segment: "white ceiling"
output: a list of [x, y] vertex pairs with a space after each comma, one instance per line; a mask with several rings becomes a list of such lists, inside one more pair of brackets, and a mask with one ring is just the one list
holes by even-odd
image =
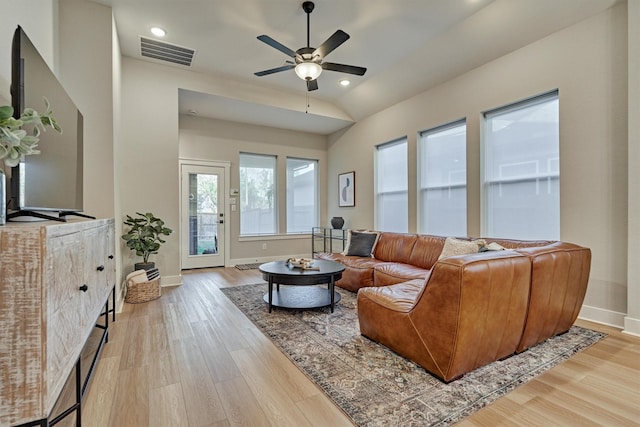
[[[180, 113], [194, 111], [199, 116], [327, 134], [508, 53], [559, 30], [601, 12], [621, 0], [316, 0], [310, 23], [310, 45], [316, 48], [339, 28], [352, 37], [328, 55], [327, 61], [366, 67], [368, 72], [361, 77], [325, 70], [318, 79], [319, 90], [309, 93], [309, 114], [307, 108], [305, 83], [291, 70], [257, 78], [253, 72], [280, 66], [290, 57], [256, 39], [257, 35], [266, 34], [293, 50], [306, 46], [306, 16], [298, 0], [92, 0], [112, 7], [123, 55], [143, 59], [139, 53], [139, 37], [157, 38], [149, 33], [150, 26], [160, 26], [168, 31], [162, 41], [196, 50], [192, 67], [172, 65], [225, 79], [261, 93], [261, 97], [231, 97], [180, 90]], [[347, 89], [339, 85], [338, 81], [346, 76], [353, 82]], [[278, 101], [286, 98], [301, 101], [287, 104]], [[264, 102], [266, 92], [272, 99]], [[314, 103], [323, 107], [314, 110]]]

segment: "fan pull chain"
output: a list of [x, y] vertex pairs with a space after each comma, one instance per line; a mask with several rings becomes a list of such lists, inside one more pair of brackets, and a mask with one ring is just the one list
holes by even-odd
[[306, 109], [305, 113], [308, 114], [308, 110], [310, 106], [309, 101], [309, 93], [307, 90], [306, 97]]

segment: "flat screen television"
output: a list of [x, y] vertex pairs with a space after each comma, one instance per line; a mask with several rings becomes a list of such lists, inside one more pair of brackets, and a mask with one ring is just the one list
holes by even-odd
[[40, 154], [24, 156], [20, 164], [11, 170], [10, 193], [7, 219], [30, 216], [46, 219], [64, 219], [66, 215], [80, 213], [83, 209], [83, 117], [73, 101], [25, 33], [19, 26], [15, 31], [12, 43], [12, 75], [11, 92], [14, 117], [18, 118], [26, 106], [41, 112], [45, 107], [43, 97], [49, 101], [55, 118], [62, 129], [62, 134], [50, 128], [40, 133], [38, 147]]

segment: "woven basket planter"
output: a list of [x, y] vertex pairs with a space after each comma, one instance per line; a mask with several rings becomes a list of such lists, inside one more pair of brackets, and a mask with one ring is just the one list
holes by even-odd
[[125, 302], [130, 303], [144, 303], [159, 298], [161, 294], [160, 278], [158, 269], [152, 269], [147, 271], [139, 270], [132, 273], [127, 277], [126, 288]]

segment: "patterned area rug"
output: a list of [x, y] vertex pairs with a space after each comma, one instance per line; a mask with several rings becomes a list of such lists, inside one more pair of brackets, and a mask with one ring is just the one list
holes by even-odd
[[262, 298], [268, 289], [266, 283], [221, 289], [224, 294], [310, 378], [359, 426], [387, 426], [396, 425], [445, 426], [457, 422], [517, 387], [604, 338], [605, 334], [574, 326], [567, 333], [548, 340], [523, 353], [478, 369], [449, 384], [445, 384], [428, 373], [424, 369], [380, 345], [360, 335], [356, 307], [356, 294], [340, 289], [342, 300], [336, 306], [333, 314], [326, 308], [307, 310], [291, 310], [275, 308], [270, 314]]

